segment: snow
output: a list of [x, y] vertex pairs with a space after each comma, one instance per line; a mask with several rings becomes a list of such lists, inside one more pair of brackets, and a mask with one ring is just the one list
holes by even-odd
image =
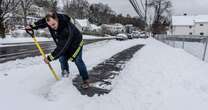
[[[16, 38], [12, 37], [8, 37], [3, 39], [0, 38], [0, 47], [13, 46], [18, 45], [13, 43], [28, 43], [33, 42], [33, 39], [30, 37], [20, 37]], [[87, 40], [92, 39], [110, 39], [115, 37], [113, 36], [103, 37], [99, 37], [91, 35], [83, 35], [83, 39], [89, 39]], [[53, 41], [53, 39], [51, 38], [41, 37], [37, 37], [37, 40], [40, 41]], [[20, 45], [26, 45], [24, 44], [17, 44]]]
[[[24, 37], [20, 38], [15, 38], [9, 37], [11, 38], [0, 39], [0, 44], [4, 44], [7, 43], [5, 44], [10, 43], [22, 43], [29, 42], [33, 42], [33, 39], [31, 37], [23, 38]], [[37, 36], [37, 40], [40, 41], [52, 41], [53, 39], [52, 38], [38, 37]]]
[[[123, 41], [122, 42], [113, 40], [107, 41], [103, 41], [87, 45], [84, 48], [83, 57], [89, 70], [101, 62], [115, 54], [125, 49], [138, 44], [146, 44], [143, 48], [135, 54], [133, 58], [127, 63], [125, 68], [113, 82], [113, 89], [110, 93], [103, 96], [96, 96], [91, 98], [86, 96], [82, 96], [72, 84], [72, 79], [78, 72], [75, 65], [70, 62], [70, 78], [56, 82], [46, 65], [43, 62], [40, 57], [27, 58], [22, 60], [18, 60], [0, 64], [0, 85], [1, 89], [0, 94], [0, 105], [2, 110], [45, 110], [70, 110], [68, 109], [77, 110], [197, 110], [195, 109], [203, 110], [207, 110], [208, 106], [208, 82], [207, 80], [208, 64], [189, 54], [183, 50], [174, 48], [155, 40], [152, 37], [147, 39], [139, 39]], [[59, 61], [56, 61], [51, 64], [57, 72], [60, 73]]]
[[172, 16], [172, 25], [175, 26], [173, 25], [178, 26], [189, 26], [194, 25], [194, 23], [208, 22], [208, 15], [196, 15], [194, 16]]
[[116, 37], [114, 36], [109, 36], [103, 37], [99, 37], [91, 35], [83, 35], [83, 39], [111, 39]]
[[195, 22], [208, 22], [208, 15], [197, 15], [195, 18]]
[[86, 19], [76, 19], [76, 21], [78, 21], [81, 26], [84, 27], [88, 27], [89, 23], [90, 22]]
[[[199, 42], [184, 42], [184, 49], [183, 46], [183, 42], [179, 41], [168, 41], [167, 43], [171, 46], [176, 48], [180, 48], [185, 50], [187, 52], [195, 56], [201, 60], [202, 60], [205, 48], [205, 43]], [[208, 61], [208, 51], [206, 51], [205, 57], [205, 61]]]
[[101, 26], [98, 26], [94, 24], [91, 24], [92, 30], [101, 30]]
[[[158, 42], [159, 41], [152, 41], [139, 52], [135, 56], [132, 60], [128, 65], [122, 75], [120, 75], [119, 83], [116, 85], [122, 85], [125, 87], [131, 88], [131, 90], [127, 90], [126, 88], [119, 90], [117, 92], [121, 91], [124, 93], [128, 91], [129, 95], [128, 97], [135, 97], [138, 103], [137, 104], [138, 108], [136, 109], [142, 110], [146, 109], [151, 110], [197, 110], [195, 109], [206, 110], [207, 108], [208, 95], [207, 86], [208, 82], [207, 79], [208, 63], [203, 62], [189, 54], [180, 49], [175, 49]], [[132, 73], [130, 74], [124, 74], [126, 73]], [[130, 95], [134, 93], [136, 95]], [[129, 83], [127, 87], [127, 83]]]

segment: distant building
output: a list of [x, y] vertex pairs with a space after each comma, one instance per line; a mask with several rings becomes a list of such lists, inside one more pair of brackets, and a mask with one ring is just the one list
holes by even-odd
[[[24, 18], [21, 11], [19, 11], [15, 13], [10, 13], [9, 12], [8, 17], [5, 21], [5, 26], [6, 26], [8, 30], [13, 30], [19, 28], [23, 28], [24, 24]], [[30, 24], [37, 21], [43, 17], [44, 16], [44, 12], [43, 8], [33, 5], [32, 5], [30, 9], [28, 11], [28, 15], [26, 19], [27, 19], [27, 23]]]
[[126, 32], [127, 33], [132, 33], [135, 29], [135, 27], [131, 24], [127, 24], [126, 26], [125, 24]]
[[[18, 29], [19, 28], [23, 28], [24, 26], [24, 18], [21, 16], [16, 14], [16, 15], [11, 14], [13, 15], [11, 16], [9, 16], [5, 23], [5, 27], [6, 25], [8, 29], [11, 30]], [[27, 16], [26, 20], [27, 18], [27, 23], [30, 24], [39, 20], [40, 18], [41, 20], [41, 17], [37, 17]]]
[[103, 33], [109, 34], [113, 34], [114, 35], [120, 33], [124, 33], [126, 31], [125, 26], [121, 25], [123, 24], [115, 23], [117, 24], [109, 24], [111, 25], [107, 24], [104, 24], [101, 26], [103, 31], [105, 32]]
[[28, 11], [28, 15], [34, 17], [44, 17], [45, 15], [45, 10], [41, 7], [34, 5], [32, 5]]
[[172, 16], [172, 25], [170, 31], [169, 29], [169, 34], [174, 35], [199, 35], [204, 36], [202, 35], [208, 36], [208, 15], [199, 15], [195, 16]]
[[86, 19], [76, 19], [76, 21], [80, 24], [81, 28], [82, 33], [83, 32], [92, 30], [92, 27], [90, 22]]
[[91, 24], [91, 28], [92, 26], [91, 31], [94, 32], [101, 32], [102, 30], [101, 26], [98, 26], [94, 24]]

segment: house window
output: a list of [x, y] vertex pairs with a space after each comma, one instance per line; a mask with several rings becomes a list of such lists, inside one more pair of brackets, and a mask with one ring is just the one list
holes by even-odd
[[200, 24], [200, 26], [204, 26], [204, 24]]
[[200, 35], [203, 36], [204, 34], [205, 33], [201, 32]]
[[193, 26], [189, 26], [190, 30], [192, 27]]
[[189, 35], [192, 35], [192, 32], [190, 32]]

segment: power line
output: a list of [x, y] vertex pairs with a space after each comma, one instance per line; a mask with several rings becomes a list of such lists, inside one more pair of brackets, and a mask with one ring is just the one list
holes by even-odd
[[[140, 1], [141, 5], [141, 6], [138, 4], [139, 3], [135, 0], [129, 0], [131, 4], [134, 8], [134, 9], [139, 16], [141, 18], [145, 18], [145, 13], [144, 15], [145, 11], [145, 8], [142, 2], [143, 1]], [[142, 8], [140, 8], [140, 7], [142, 6]]]
[[137, 14], [141, 17], [142, 17], [142, 16], [139, 11], [138, 11], [136, 6], [133, 0], [129, 0]]

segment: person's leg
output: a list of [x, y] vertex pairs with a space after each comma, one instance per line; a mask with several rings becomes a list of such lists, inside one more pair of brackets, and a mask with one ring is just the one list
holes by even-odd
[[68, 60], [66, 56], [61, 56], [59, 59], [59, 60], [61, 67], [62, 72], [62, 76], [63, 78], [66, 74], [66, 78], [69, 74], [69, 69]]
[[82, 50], [81, 48], [80, 52], [75, 60], [75, 63], [79, 71], [80, 76], [82, 77], [83, 81], [87, 81], [89, 78], [86, 66], [82, 58]]

